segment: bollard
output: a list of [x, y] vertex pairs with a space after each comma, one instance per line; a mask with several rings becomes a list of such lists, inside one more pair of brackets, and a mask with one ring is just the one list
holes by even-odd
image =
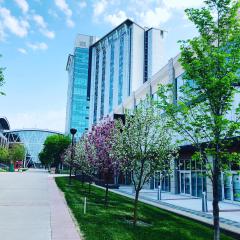
[[207, 199], [207, 195], [205, 191], [205, 208], [206, 212], [208, 212]]
[[206, 192], [203, 192], [202, 195], [202, 212], [208, 212], [207, 199], [207, 197]]
[[158, 188], [158, 196], [157, 200], [161, 200], [161, 185], [159, 185]]
[[86, 214], [86, 197], [84, 197], [84, 214]]

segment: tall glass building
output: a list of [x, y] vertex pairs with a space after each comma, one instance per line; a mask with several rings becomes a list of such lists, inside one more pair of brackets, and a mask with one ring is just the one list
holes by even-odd
[[81, 137], [84, 132], [88, 130], [89, 120], [89, 112], [90, 90], [90, 81], [88, 81], [89, 62], [91, 61], [91, 56], [89, 47], [95, 42], [95, 37], [91, 36], [83, 35], [79, 34], [76, 39], [74, 49], [74, 53], [69, 55], [66, 68], [68, 72], [69, 77], [68, 90], [67, 101], [66, 124], [65, 130], [66, 134], [69, 134], [71, 128], [77, 128], [77, 138]]
[[91, 46], [91, 61], [90, 65], [91, 69], [90, 75], [91, 83], [89, 122], [89, 127], [98, 122], [104, 117], [112, 114], [114, 110], [117, 106], [121, 105], [123, 101], [147, 81], [163, 66], [164, 60], [164, 56], [163, 52], [164, 46], [163, 42], [166, 33], [162, 30], [153, 28], [144, 28], [128, 19], [100, 39]]

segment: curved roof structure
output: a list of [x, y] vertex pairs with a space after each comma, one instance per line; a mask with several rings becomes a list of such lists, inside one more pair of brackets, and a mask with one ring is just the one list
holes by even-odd
[[5, 130], [10, 130], [10, 125], [6, 117], [0, 117], [0, 129]]
[[25, 146], [26, 152], [26, 163], [31, 162], [35, 164], [36, 163], [40, 163], [39, 158], [38, 156], [42, 149], [46, 138], [52, 135], [64, 135], [63, 133], [55, 131], [49, 130], [30, 128], [32, 129], [20, 129], [10, 130], [4, 131], [4, 134], [8, 140], [10, 144], [15, 143], [21, 143]]
[[29, 131], [44, 132], [48, 133], [57, 134], [64, 135], [64, 133], [62, 132], [51, 130], [46, 129], [30, 128], [24, 128], [22, 129], [12, 129], [14, 130], [7, 129], [9, 130], [5, 129], [7, 130], [3, 132], [7, 133], [11, 133], [18, 132]]

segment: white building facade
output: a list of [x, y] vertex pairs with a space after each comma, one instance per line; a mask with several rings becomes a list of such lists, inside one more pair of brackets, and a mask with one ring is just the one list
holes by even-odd
[[164, 31], [157, 29], [146, 29], [138, 25], [130, 20], [126, 20], [121, 24], [91, 46], [92, 57], [91, 58], [91, 83], [90, 100], [89, 123], [89, 127], [95, 124], [105, 117], [113, 114], [113, 110], [132, 94], [135, 91], [146, 81], [152, 77], [162, 66], [164, 59], [163, 51]]

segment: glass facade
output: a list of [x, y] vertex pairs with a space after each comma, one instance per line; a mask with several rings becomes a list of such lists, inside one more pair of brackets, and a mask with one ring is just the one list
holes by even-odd
[[118, 90], [118, 104], [121, 104], [122, 103], [123, 85], [123, 64], [124, 58], [123, 60], [124, 56], [124, 35], [122, 35], [120, 39], [120, 44], [119, 61], [119, 73]]
[[161, 188], [161, 190], [166, 192], [170, 192], [171, 191], [170, 180], [170, 175], [165, 175], [161, 177], [161, 172], [157, 171], [156, 171], [154, 175], [154, 188], [158, 188], [159, 185], [160, 187], [160, 182], [162, 177]]
[[90, 88], [89, 73], [91, 70], [91, 56], [90, 58], [91, 51], [90, 47], [96, 39], [94, 36], [90, 36], [78, 34], [75, 40], [74, 49], [74, 53], [69, 55], [66, 68], [68, 72], [69, 78], [68, 88], [67, 105], [66, 122], [66, 126], [65, 133], [68, 134], [70, 133], [70, 129], [73, 128], [77, 129], [76, 137], [80, 138], [84, 132], [88, 130], [89, 124], [90, 93]]
[[26, 160], [28, 163], [39, 164], [40, 164], [40, 162], [38, 156], [42, 149], [43, 149], [43, 145], [47, 137], [49, 136], [58, 134], [59, 135], [63, 135], [60, 133], [51, 131], [43, 130], [27, 129], [29, 130], [26, 130], [6, 131], [4, 134], [7, 138], [10, 144], [17, 143], [23, 143], [26, 150]]
[[236, 202], [240, 202], [240, 172], [236, 170], [235, 172], [234, 170], [227, 174], [222, 174], [223, 184], [224, 185], [223, 190], [223, 195], [225, 200], [236, 201]]
[[0, 147], [6, 147], [8, 146], [8, 142], [6, 138], [3, 134], [3, 133], [5, 130], [9, 130], [10, 128], [10, 126], [7, 119], [3, 117], [0, 117]]
[[113, 111], [113, 91], [114, 75], [114, 52], [115, 48], [114, 46], [114, 42], [112, 42], [111, 47], [110, 64], [110, 80], [109, 97], [109, 113]]
[[103, 51], [102, 60], [102, 76], [101, 91], [101, 104], [100, 117], [102, 120], [104, 113], [104, 101], [105, 85], [105, 77], [106, 61], [106, 50], [104, 47]]
[[75, 128], [78, 130], [77, 135], [77, 137], [80, 137], [88, 128], [89, 102], [87, 98], [88, 72], [89, 49], [87, 48], [75, 48], [74, 57], [74, 64], [73, 77], [72, 100], [72, 109], [70, 128]]
[[100, 58], [99, 54], [99, 50], [97, 49], [96, 55], [96, 59], [95, 74], [95, 82], [94, 97], [94, 106], [93, 121], [94, 125], [97, 121], [97, 111], [98, 95], [98, 87], [99, 71], [99, 58]]
[[187, 195], [189, 195], [197, 197], [202, 197], [202, 193], [207, 191], [206, 190], [206, 172], [202, 165], [195, 161], [196, 160], [188, 159], [181, 159], [177, 161], [178, 171], [177, 169], [178, 181], [178, 185], [179, 193]]

